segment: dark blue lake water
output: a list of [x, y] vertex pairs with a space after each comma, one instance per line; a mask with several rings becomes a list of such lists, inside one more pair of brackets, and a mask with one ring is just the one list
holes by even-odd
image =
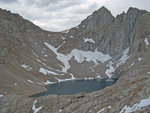
[[48, 90], [48, 91], [41, 93], [33, 95], [33, 97], [37, 97], [46, 95], [50, 94], [65, 95], [71, 95], [76, 94], [82, 92], [89, 92], [87, 93], [102, 89], [115, 83], [117, 79], [118, 78], [114, 78], [110, 80], [106, 79], [102, 79], [86, 80], [77, 80], [67, 81], [61, 82], [54, 84], [47, 85], [46, 87]]

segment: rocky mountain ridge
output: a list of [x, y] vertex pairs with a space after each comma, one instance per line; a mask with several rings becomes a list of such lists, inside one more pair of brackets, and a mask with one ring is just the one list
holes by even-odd
[[[64, 109], [60, 112], [87, 112], [87, 108], [90, 106], [88, 112], [97, 112], [100, 108], [104, 108], [108, 106], [112, 107], [103, 111], [106, 112], [119, 112], [126, 105], [131, 105], [138, 102], [142, 99], [146, 98], [150, 95], [149, 82], [150, 80], [149, 75], [150, 63], [149, 58], [150, 50], [149, 52], [150, 32], [150, 13], [146, 11], [130, 7], [126, 14], [124, 12], [116, 17], [112, 16], [111, 12], [104, 7], [102, 7], [84, 20], [77, 26], [68, 30], [60, 32], [51, 32], [43, 30], [29, 21], [24, 19], [17, 14], [13, 14], [8, 11], [0, 10], [0, 88], [0, 95], [1, 93], [5, 96], [0, 99], [3, 107], [1, 107], [0, 111], [5, 112], [26, 112], [31, 112], [31, 104], [34, 99], [26, 97], [22, 98], [22, 96], [27, 96], [47, 90], [44, 85], [65, 80], [80, 79], [107, 78], [115, 77], [119, 78], [116, 84], [103, 90], [88, 94], [83, 93], [72, 96], [61, 96], [51, 95], [38, 98], [38, 102], [45, 107], [39, 112], [49, 112], [48, 109], [53, 113], [60, 110], [58, 109]], [[47, 106], [46, 101], [53, 99], [57, 106]], [[80, 105], [84, 103], [89, 104], [83, 107], [86, 109], [81, 109]], [[28, 104], [28, 107], [21, 110], [15, 108], [19, 108]], [[98, 97], [98, 101], [94, 98], [94, 97]], [[115, 105], [109, 101], [115, 102]]]

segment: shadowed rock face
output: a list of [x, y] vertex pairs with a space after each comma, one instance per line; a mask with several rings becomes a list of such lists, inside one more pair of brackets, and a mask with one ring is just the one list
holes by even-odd
[[[99, 77], [103, 78], [110, 77], [118, 77], [119, 79], [116, 84], [102, 90], [87, 94], [83, 93], [71, 96], [64, 96], [50, 95], [37, 98], [36, 108], [43, 106], [39, 112], [52, 113], [60, 112], [64, 113], [68, 113], [72, 112], [77, 113], [90, 113], [97, 112], [104, 108], [104, 112], [116, 113], [122, 110], [125, 105], [132, 107], [135, 104], [140, 102], [140, 100], [150, 96], [150, 75], [150, 62], [149, 58], [150, 52], [149, 48], [150, 36], [150, 13], [146, 11], [130, 7], [127, 13], [123, 13], [114, 18], [111, 13], [104, 7], [102, 7], [84, 20], [77, 26], [68, 30], [60, 32], [51, 32], [43, 30], [29, 21], [24, 19], [17, 14], [12, 14], [11, 12], [0, 9], [0, 84], [0, 94], [5, 95], [0, 98], [0, 112], [5, 113], [15, 112], [16, 113], [26, 113], [33, 112], [32, 108], [35, 98], [21, 97], [23, 96], [27, 96], [47, 90], [44, 87], [46, 83], [58, 82], [60, 80], [79, 78], [87, 78], [91, 77], [94, 78]], [[139, 110], [136, 112], [145, 112], [149, 111], [149, 106], [147, 105]]]

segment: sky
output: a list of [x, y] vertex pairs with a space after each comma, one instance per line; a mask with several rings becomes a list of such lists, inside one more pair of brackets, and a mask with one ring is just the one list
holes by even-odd
[[150, 11], [150, 6], [149, 8], [150, 2], [150, 0], [0, 0], [0, 8], [4, 9], [9, 10], [13, 13], [17, 13], [21, 15], [24, 18], [29, 20], [40, 27], [46, 30], [51, 31], [62, 31], [76, 26], [81, 23], [81, 21], [87, 17], [87, 16], [91, 15], [94, 11], [99, 9], [100, 7], [104, 6], [109, 10], [110, 10], [113, 15], [116, 16], [116, 15], [122, 13], [124, 10], [125, 12], [127, 11], [129, 7], [134, 7], [145, 10]]

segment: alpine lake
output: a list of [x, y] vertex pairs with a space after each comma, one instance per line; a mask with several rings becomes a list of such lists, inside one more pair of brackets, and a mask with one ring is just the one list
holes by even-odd
[[37, 97], [44, 96], [50, 94], [65, 95], [73, 95], [78, 93], [85, 92], [89, 93], [95, 91], [103, 89], [106, 87], [113, 85], [117, 80], [117, 78], [113, 78], [109, 79], [100, 79], [84, 80], [72, 80], [60, 82], [54, 84], [50, 84], [46, 86], [47, 90], [48, 91], [37, 94], [36, 94], [31, 97]]

